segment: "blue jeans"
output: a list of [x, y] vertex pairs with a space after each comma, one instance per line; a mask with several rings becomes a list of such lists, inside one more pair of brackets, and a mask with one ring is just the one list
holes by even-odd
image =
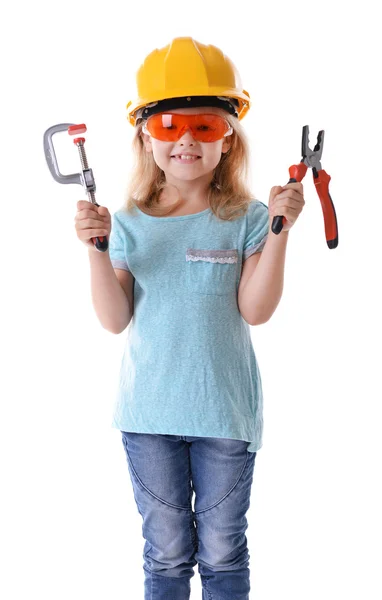
[[[197, 563], [203, 589], [202, 600], [249, 600], [250, 583], [249, 556], [245, 532], [248, 526], [246, 513], [250, 505], [250, 495], [256, 452], [247, 452], [249, 442], [234, 439], [134, 433], [121, 431], [136, 503], [143, 520], [142, 532], [145, 542], [143, 554], [145, 581], [144, 600], [190, 600], [190, 581]], [[192, 508], [193, 491], [195, 494], [195, 513]]]

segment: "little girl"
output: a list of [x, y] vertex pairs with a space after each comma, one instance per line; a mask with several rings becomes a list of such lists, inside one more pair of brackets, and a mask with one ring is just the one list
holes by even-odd
[[[107, 209], [79, 200], [76, 221], [77, 235], [89, 248], [93, 305], [103, 328], [119, 334], [129, 325], [127, 343], [122, 361], [113, 424], [121, 433], [138, 510], [143, 519], [145, 600], [185, 600], [190, 598], [190, 580], [197, 562], [205, 600], [249, 600], [249, 556], [245, 532], [256, 453], [262, 446], [263, 400], [260, 374], [248, 327], [268, 322], [281, 299], [288, 232], [304, 207], [302, 183], [272, 187], [268, 206], [253, 198], [245, 183], [248, 161], [248, 145], [240, 122], [250, 107], [250, 96], [241, 86], [239, 75], [231, 61], [217, 47], [200, 44], [191, 38], [176, 38], [166, 47], [149, 53], [137, 74], [138, 98], [127, 105], [129, 122], [136, 128], [133, 144], [136, 160], [124, 206], [111, 217]], [[97, 252], [91, 237], [110, 235], [108, 252]], [[277, 236], [270, 230], [274, 216], [284, 216], [282, 231]]]

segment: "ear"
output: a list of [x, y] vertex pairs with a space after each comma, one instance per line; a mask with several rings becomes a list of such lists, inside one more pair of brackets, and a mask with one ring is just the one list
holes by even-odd
[[151, 136], [142, 132], [141, 131], [140, 135], [143, 142], [145, 148], [147, 152], [152, 152]]
[[224, 153], [225, 153], [230, 149], [232, 140], [232, 136], [226, 136], [228, 137], [223, 138], [223, 142], [221, 152]]

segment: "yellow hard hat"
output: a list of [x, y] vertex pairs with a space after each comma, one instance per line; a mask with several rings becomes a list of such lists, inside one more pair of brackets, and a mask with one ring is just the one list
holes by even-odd
[[136, 124], [138, 118], [145, 118], [156, 112], [168, 110], [176, 107], [213, 105], [222, 107], [237, 116], [240, 121], [249, 110], [251, 103], [249, 93], [242, 88], [240, 76], [232, 61], [218, 48], [212, 45], [204, 45], [189, 37], [174, 38], [170, 44], [160, 49], [156, 49], [147, 56], [137, 72], [136, 77], [138, 97], [126, 105], [128, 112], [127, 118], [132, 125]]

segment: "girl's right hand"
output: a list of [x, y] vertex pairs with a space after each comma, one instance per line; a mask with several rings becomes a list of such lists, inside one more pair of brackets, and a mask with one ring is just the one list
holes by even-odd
[[84, 200], [77, 201], [77, 213], [74, 220], [78, 238], [88, 248], [98, 252], [96, 247], [91, 238], [109, 236], [111, 231], [111, 216], [107, 208], [102, 206], [96, 206], [91, 202]]

